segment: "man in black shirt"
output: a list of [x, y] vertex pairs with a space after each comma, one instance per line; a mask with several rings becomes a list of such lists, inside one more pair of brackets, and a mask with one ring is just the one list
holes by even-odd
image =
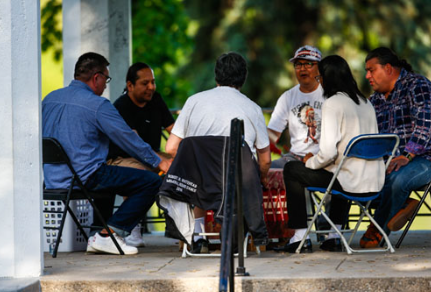
[[[162, 97], [156, 90], [156, 85], [153, 70], [145, 63], [139, 62], [130, 66], [127, 75], [125, 93], [116, 100], [114, 105], [128, 125], [147, 143], [151, 146], [154, 151], [160, 154], [160, 147], [162, 132], [164, 128], [169, 134], [174, 124], [174, 119]], [[107, 164], [126, 167], [148, 170], [153, 170], [151, 167], [144, 164], [134, 158], [113, 143], [111, 143]], [[139, 225], [132, 230], [132, 234], [125, 238], [128, 244], [137, 247], [146, 245], [142, 238], [141, 229]]]
[[[154, 151], [160, 152], [160, 146], [162, 131], [163, 127], [169, 134], [174, 124], [174, 119], [166, 104], [159, 93], [155, 91], [156, 87], [153, 71], [147, 64], [139, 62], [134, 64], [129, 68], [126, 79], [127, 85], [125, 93], [116, 100], [114, 105], [129, 126], [147, 143], [151, 146]], [[108, 164], [145, 169], [151, 169], [133, 158], [121, 149], [116, 144], [111, 144], [108, 159]]]

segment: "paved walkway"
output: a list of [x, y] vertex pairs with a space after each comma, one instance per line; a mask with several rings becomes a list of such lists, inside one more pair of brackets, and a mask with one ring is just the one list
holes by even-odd
[[[334, 253], [320, 251], [314, 242], [315, 253], [309, 254], [289, 254], [266, 251], [258, 255], [251, 251], [245, 261], [245, 266], [250, 277], [236, 277], [235, 284], [236, 291], [370, 291], [431, 291], [431, 231], [411, 231], [402, 246], [394, 254], [380, 253], [348, 255], [344, 252]], [[52, 259], [49, 254], [45, 254], [45, 275], [41, 277], [42, 292], [53, 291], [194, 291], [202, 292], [218, 290], [219, 258], [181, 258], [177, 241], [158, 235], [145, 235], [146, 247], [140, 249], [139, 255], [129, 256], [95, 255], [82, 252], [60, 253], [57, 259]], [[396, 241], [401, 232], [391, 234], [392, 243]]]

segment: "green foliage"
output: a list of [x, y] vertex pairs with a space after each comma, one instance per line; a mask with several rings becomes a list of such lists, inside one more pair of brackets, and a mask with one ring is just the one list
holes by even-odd
[[42, 92], [42, 97], [45, 97], [50, 92], [63, 86], [63, 78], [62, 48], [61, 13], [61, 1], [42, 0], [40, 1], [41, 9], [41, 29], [42, 33], [41, 38], [41, 47], [42, 51], [41, 58]]
[[[214, 87], [214, 64], [217, 57], [225, 51], [238, 51], [248, 60], [249, 72], [248, 79], [242, 91], [262, 107], [273, 107], [281, 93], [293, 86], [296, 82], [293, 68], [288, 61], [298, 47], [306, 44], [318, 46], [324, 55], [339, 54], [348, 61], [361, 88], [365, 94], [370, 94], [370, 88], [364, 77], [364, 60], [368, 51], [379, 46], [389, 46], [410, 63], [417, 72], [429, 76], [431, 75], [431, 53], [429, 49], [431, 45], [431, 7], [428, 0], [363, 0], [359, 1], [341, 0], [199, 0], [132, 0], [133, 54], [133, 61], [142, 61], [151, 65], [155, 72], [157, 87], [170, 107], [181, 107], [189, 95]], [[48, 1], [42, 10], [42, 50], [54, 46], [57, 58], [62, 54], [57, 42], [61, 39], [61, 32], [57, 28], [55, 15], [59, 13], [61, 5], [59, 0]]]
[[[195, 20], [206, 19], [204, 28], [200, 27], [195, 37], [195, 47], [192, 60], [188, 66], [187, 71], [192, 72], [196, 63], [200, 63], [198, 68], [207, 68], [213, 70], [215, 59], [222, 53], [226, 51], [236, 51], [243, 55], [248, 61], [249, 71], [248, 79], [242, 91], [253, 100], [263, 107], [274, 106], [277, 99], [282, 92], [295, 83], [291, 78], [293, 71], [291, 65], [287, 61], [299, 45], [303, 44], [305, 39], [314, 31], [309, 29], [315, 26], [316, 7], [312, 6], [308, 7], [306, 2], [300, 1], [231, 0], [217, 1], [191, 1], [185, 2], [189, 11], [200, 11], [199, 17]], [[194, 87], [196, 91], [207, 89], [210, 85], [214, 86], [213, 76], [210, 80], [195, 80]], [[215, 15], [217, 20], [208, 24], [208, 15], [202, 15], [206, 12]], [[210, 73], [200, 74], [195, 77], [200, 79], [209, 77]], [[220, 3], [218, 9], [212, 11], [209, 7], [214, 5], [214, 2]], [[203, 44], [207, 50], [198, 49], [197, 44]]]
[[182, 106], [188, 96], [192, 93], [191, 83], [178, 72], [178, 68], [185, 64], [186, 58], [192, 51], [192, 40], [187, 34], [189, 19], [184, 10], [181, 0], [134, 0], [132, 3], [132, 28], [133, 50], [133, 62], [141, 61], [149, 64], [153, 69], [155, 74], [157, 89], [162, 95], [167, 102], [169, 107], [175, 107]]
[[360, 1], [338, 0], [276, 0], [272, 1], [260, 0], [233, 0], [207, 1], [189, 0], [184, 2], [192, 18], [200, 24], [194, 38], [195, 46], [190, 63], [182, 70], [193, 73], [195, 69], [201, 70], [199, 76], [188, 75], [193, 79], [193, 87], [196, 92], [211, 87], [210, 71], [217, 56], [226, 51], [234, 50], [244, 55], [248, 61], [250, 74], [242, 91], [262, 107], [273, 107], [280, 94], [296, 83], [293, 69], [288, 61], [298, 47], [307, 44], [318, 46], [324, 55], [339, 54], [348, 61], [356, 78], [364, 93], [369, 94], [370, 88], [364, 77], [364, 60], [368, 51], [379, 46], [388, 46], [410, 62], [416, 71], [426, 75], [430, 75], [431, 54], [429, 50], [431, 41], [430, 37], [431, 19], [429, 18], [431, 7], [426, 0], [366, 0]]
[[45, 52], [52, 48], [54, 52], [54, 57], [56, 61], [60, 60], [62, 52], [62, 43], [61, 45], [62, 35], [61, 27], [59, 24], [59, 17], [61, 14], [61, 10], [62, 6], [61, 1], [57, 0], [50, 0], [52, 1], [47, 1], [41, 10], [41, 25], [42, 29], [41, 44], [41, 48], [43, 52]]
[[408, 1], [404, 0], [376, 0], [354, 1], [335, 1], [325, 0], [320, 2], [320, 17], [317, 27], [320, 36], [319, 43], [326, 54], [339, 54], [347, 59], [356, 75], [358, 82], [365, 93], [370, 93], [370, 88], [365, 80], [364, 61], [367, 52], [379, 46], [386, 46], [391, 48], [400, 56], [406, 59], [419, 74], [430, 75], [431, 55], [429, 54], [431, 21], [427, 16], [431, 12], [431, 8], [427, 1], [423, 0]]

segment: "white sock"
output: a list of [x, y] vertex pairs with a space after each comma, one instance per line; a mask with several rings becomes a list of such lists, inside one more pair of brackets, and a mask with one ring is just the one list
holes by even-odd
[[193, 237], [193, 241], [195, 242], [202, 238], [206, 239], [207, 238], [201, 235], [197, 235], [195, 234], [205, 232], [205, 217], [201, 217], [199, 218], [195, 218], [195, 224], [194, 231], [195, 235]]
[[[340, 238], [339, 234], [335, 232], [331, 232], [331, 234], [330, 232], [327, 238], [327, 240], [330, 239], [336, 238]], [[342, 226], [341, 224], [335, 224], [335, 226], [338, 227], [336, 228], [340, 230]]]
[[141, 231], [141, 225], [138, 223], [134, 228], [131, 233], [131, 235], [135, 236], [136, 237], [142, 236]]
[[[290, 239], [289, 243], [293, 243], [296, 242], [301, 241], [305, 234], [307, 230], [306, 228], [303, 228], [299, 229], [295, 229], [295, 231], [294, 236]], [[309, 237], [307, 234], [307, 239], [309, 239]]]

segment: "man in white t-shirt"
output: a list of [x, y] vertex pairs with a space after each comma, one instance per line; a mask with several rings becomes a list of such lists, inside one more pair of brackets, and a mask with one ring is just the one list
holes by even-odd
[[271, 165], [272, 168], [283, 168], [288, 161], [295, 160], [302, 160], [305, 155], [310, 152], [314, 154], [318, 152], [319, 148], [321, 113], [322, 104], [324, 100], [322, 87], [316, 78], [319, 75], [317, 63], [321, 61], [321, 53], [317, 48], [306, 45], [297, 50], [294, 57], [289, 60], [294, 65], [296, 76], [299, 84], [282, 94], [278, 100], [270, 119], [268, 126], [268, 132], [271, 143], [276, 143], [287, 126], [289, 130], [291, 148], [288, 153], [283, 155], [280, 159], [273, 161]]
[[[266, 178], [271, 161], [268, 136], [264, 117], [261, 108], [239, 91], [245, 82], [247, 74], [247, 67], [245, 59], [237, 53], [231, 52], [222, 55], [217, 59], [215, 70], [215, 80], [217, 84], [215, 88], [195, 94], [188, 99], [176, 121], [166, 145], [166, 152], [174, 157], [182, 139], [193, 136], [230, 136], [231, 119], [237, 118], [244, 121], [245, 140], [253, 153], [257, 153], [257, 161], [259, 165], [261, 181], [266, 186]], [[194, 236], [193, 253], [199, 253], [208, 252], [207, 241], [199, 236]], [[194, 211], [195, 219], [195, 233], [203, 231], [201, 227], [204, 222], [205, 210], [195, 207]]]

